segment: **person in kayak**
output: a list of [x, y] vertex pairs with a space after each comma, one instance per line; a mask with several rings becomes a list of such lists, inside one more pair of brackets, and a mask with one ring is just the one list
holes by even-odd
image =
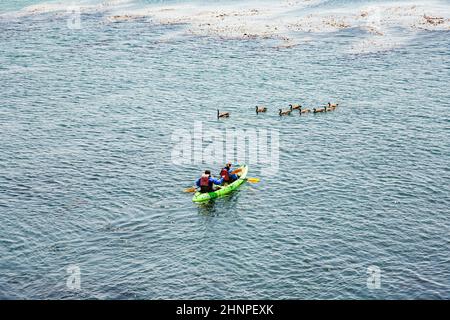
[[197, 187], [200, 187], [200, 192], [203, 193], [214, 192], [213, 185], [221, 185], [224, 180], [223, 176], [221, 179], [216, 179], [212, 177], [211, 178], [211, 174], [209, 170], [206, 170], [202, 176], [202, 177], [197, 180], [196, 183]]
[[239, 177], [235, 174], [232, 174], [232, 164], [229, 162], [227, 162], [224, 168], [223, 167], [220, 173], [220, 176], [223, 177], [223, 182], [229, 184], [237, 180], [238, 178]]

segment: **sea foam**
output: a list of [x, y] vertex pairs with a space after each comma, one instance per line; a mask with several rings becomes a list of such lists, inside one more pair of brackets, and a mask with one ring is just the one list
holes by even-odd
[[[328, 5], [327, 1], [313, 0], [281, 1], [247, 1], [236, 3], [208, 3], [185, 2], [173, 4], [162, 3], [144, 4], [131, 0], [110, 0], [108, 1], [83, 1], [73, 2], [69, 5], [76, 4], [81, 12], [102, 12], [107, 22], [111, 23], [145, 18], [153, 24], [166, 25], [178, 25], [181, 30], [178, 34], [219, 37], [225, 39], [271, 39], [280, 40], [278, 47], [291, 47], [303, 43], [305, 39], [311, 40], [311, 36], [348, 30], [363, 30], [363, 36], [359, 36], [350, 47], [350, 51], [367, 51], [388, 50], [408, 42], [418, 31], [450, 31], [450, 10], [444, 1], [408, 1], [373, 3], [362, 3], [352, 4], [345, 2], [340, 5]], [[67, 11], [69, 7], [67, 3], [44, 3], [27, 7], [18, 13], [23, 15]]]

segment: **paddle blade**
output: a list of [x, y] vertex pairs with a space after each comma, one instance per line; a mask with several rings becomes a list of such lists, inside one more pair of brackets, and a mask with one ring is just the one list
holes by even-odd
[[238, 173], [242, 171], [242, 168], [239, 168], [231, 172], [231, 175]]
[[260, 179], [258, 178], [247, 178], [247, 181], [251, 183], [259, 183], [260, 181]]
[[197, 188], [196, 187], [192, 187], [190, 188], [184, 189], [183, 192], [188, 193], [193, 193], [197, 191]]

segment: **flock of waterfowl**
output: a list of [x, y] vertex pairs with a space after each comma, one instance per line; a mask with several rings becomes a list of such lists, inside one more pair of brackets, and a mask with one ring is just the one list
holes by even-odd
[[[279, 109], [278, 113], [280, 117], [283, 116], [289, 116], [294, 110], [298, 110], [300, 115], [311, 113], [317, 113], [330, 112], [335, 110], [340, 105], [337, 103], [333, 104], [329, 102], [326, 106], [316, 108], [312, 108], [312, 110], [307, 108], [303, 108], [301, 104], [290, 104], [289, 106], [290, 108], [286, 110]], [[230, 112], [221, 112], [217, 110], [217, 119], [224, 118], [230, 118]], [[266, 113], [268, 110], [268, 108], [263, 106], [256, 106], [256, 114], [262, 113]]]

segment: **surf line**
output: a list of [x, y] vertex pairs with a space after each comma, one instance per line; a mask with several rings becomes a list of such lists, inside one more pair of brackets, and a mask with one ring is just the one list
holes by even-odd
[[182, 308], [181, 306], [177, 307], [177, 312], [176, 310], [177, 315], [203, 315], [204, 318], [208, 317], [211, 307], [194, 307], [186, 306], [186, 304], [183, 304]]

